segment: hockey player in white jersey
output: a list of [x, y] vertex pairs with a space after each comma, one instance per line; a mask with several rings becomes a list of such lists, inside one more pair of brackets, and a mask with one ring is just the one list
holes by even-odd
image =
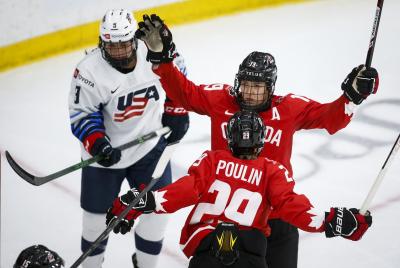
[[[106, 158], [93, 165], [82, 169], [81, 198], [81, 206], [83, 210], [83, 227], [81, 248], [84, 253], [104, 229], [104, 218], [107, 210], [119, 193], [122, 182], [126, 177], [131, 187], [143, 189], [150, 179], [160, 155], [168, 142], [174, 142], [184, 137], [189, 125], [188, 113], [165, 97], [158, 77], [152, 72], [151, 63], [146, 61], [147, 48], [143, 42], [135, 38], [136, 22], [129, 11], [122, 9], [107, 11], [100, 24], [99, 47], [89, 53], [78, 64], [73, 76], [69, 98], [69, 108], [72, 132], [80, 140], [83, 160], [102, 153]], [[146, 268], [155, 267], [157, 256], [161, 251], [163, 235], [167, 219], [160, 215], [156, 216], [143, 217], [135, 230], [136, 253], [132, 257], [135, 267]], [[168, 138], [154, 139], [122, 151], [115, 148], [164, 126], [169, 126], [172, 132]], [[85, 268], [98, 268], [102, 266], [107, 240], [106, 239], [81, 265]], [[157, 189], [171, 183], [171, 169], [169, 164], [162, 177], [153, 189]], [[164, 112], [162, 105], [164, 100]]]

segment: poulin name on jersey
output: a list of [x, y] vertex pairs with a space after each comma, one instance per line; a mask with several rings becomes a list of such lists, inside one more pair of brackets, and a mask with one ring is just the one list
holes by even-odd
[[240, 164], [232, 162], [228, 162], [223, 160], [219, 160], [218, 165], [217, 163], [216, 174], [218, 175], [223, 173], [227, 178], [231, 178], [240, 180], [251, 184], [255, 184], [259, 186], [262, 176], [262, 171], [257, 169], [253, 168], [249, 171], [248, 170], [248, 166], [243, 164]]

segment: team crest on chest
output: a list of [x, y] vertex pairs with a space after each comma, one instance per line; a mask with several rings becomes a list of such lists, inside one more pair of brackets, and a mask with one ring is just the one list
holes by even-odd
[[149, 87], [138, 90], [119, 97], [118, 100], [117, 108], [119, 112], [114, 112], [114, 121], [118, 122], [122, 122], [128, 119], [133, 117], [142, 115], [146, 107], [149, 100], [153, 99], [158, 102], [159, 96], [156, 86], [153, 85]]

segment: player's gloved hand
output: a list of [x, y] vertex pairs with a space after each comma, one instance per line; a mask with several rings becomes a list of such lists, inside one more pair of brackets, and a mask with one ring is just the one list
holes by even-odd
[[164, 112], [162, 116], [162, 123], [164, 127], [168, 126], [171, 130], [171, 132], [167, 140], [168, 143], [173, 143], [178, 141], [182, 139], [186, 133], [189, 127], [190, 122], [188, 113], [185, 109], [181, 107], [177, 107], [172, 101], [167, 98], [164, 104]]
[[372, 217], [368, 211], [365, 216], [360, 214], [358, 209], [353, 208], [349, 209], [345, 208], [336, 207], [330, 209], [330, 212], [325, 212], [325, 235], [329, 238], [337, 236], [341, 236], [347, 239], [355, 241], [360, 240], [372, 223]]
[[[132, 209], [128, 213], [113, 229], [114, 232], [124, 234], [130, 231], [134, 224], [134, 220], [138, 217], [143, 213], [147, 214], [153, 212], [156, 206], [154, 196], [151, 191], [146, 193]], [[129, 205], [139, 194], [139, 192], [136, 188], [132, 188], [125, 194], [121, 196], [116, 198], [113, 202], [112, 207], [109, 208], [106, 215], [106, 224], [108, 225], [118, 217]]]
[[97, 162], [101, 165], [105, 167], [109, 167], [115, 164], [120, 161], [121, 155], [121, 150], [112, 147], [112, 146], [106, 137], [101, 137], [96, 139], [92, 146], [90, 150], [90, 154], [94, 156], [101, 155], [103, 155], [105, 158]]
[[377, 70], [371, 67], [366, 69], [365, 65], [360, 65], [357, 67], [355, 67], [342, 83], [341, 87], [344, 92], [345, 96], [352, 102], [358, 105], [364, 100], [371, 94], [375, 94], [377, 92], [379, 85], [379, 76]]
[[150, 17], [146, 14], [147, 15], [143, 15], [143, 21], [138, 23], [138, 29], [135, 33], [135, 37], [145, 42], [148, 49], [147, 60], [155, 64], [163, 63], [172, 62], [175, 56], [176, 51], [175, 49], [175, 45], [172, 40], [172, 34], [168, 28], [161, 19], [160, 17], [153, 13]]

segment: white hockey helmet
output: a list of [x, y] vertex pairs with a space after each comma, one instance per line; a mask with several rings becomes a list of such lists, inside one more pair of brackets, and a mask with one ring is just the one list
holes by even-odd
[[137, 23], [132, 14], [132, 13], [125, 9], [111, 9], [113, 10], [108, 10], [104, 16], [100, 25], [100, 36], [103, 41], [116, 43], [117, 42], [123, 42], [128, 41], [134, 38]]
[[112, 66], [118, 69], [125, 69], [129, 66], [134, 67], [134, 62], [136, 58], [137, 39], [135, 37], [136, 25], [136, 21], [133, 16], [132, 13], [125, 9], [113, 9], [107, 11], [100, 24], [99, 46], [102, 52], [103, 58]]

